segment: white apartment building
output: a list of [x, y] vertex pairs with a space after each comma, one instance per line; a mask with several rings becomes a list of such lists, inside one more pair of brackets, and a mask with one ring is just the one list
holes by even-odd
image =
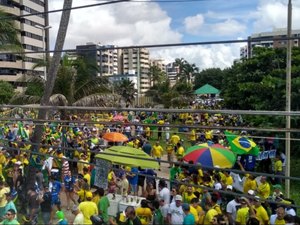
[[116, 75], [120, 73], [119, 64], [120, 64], [119, 59], [120, 61], [121, 50], [117, 49], [114, 49], [115, 46], [111, 45], [107, 45], [95, 44], [90, 42], [85, 45], [82, 45], [76, 46], [76, 50], [77, 54], [86, 57], [92, 62], [96, 63], [99, 69], [98, 73], [94, 75], [101, 76], [107, 76]]
[[176, 84], [177, 78], [179, 71], [179, 66], [174, 62], [172, 63], [170, 63], [166, 65], [166, 70], [167, 76], [170, 81], [170, 85], [173, 86]]
[[[24, 49], [24, 52], [30, 52], [43, 51], [44, 49], [48, 49], [48, 41], [46, 37], [49, 37], [47, 28], [48, 18], [48, 15], [42, 14], [25, 17], [21, 17], [27, 14], [43, 12], [47, 10], [47, 0], [0, 0], [0, 8], [12, 15], [17, 16], [15, 20], [16, 28], [20, 30], [20, 39]], [[38, 68], [33, 70], [33, 67], [37, 61], [42, 59], [45, 57], [45, 53], [24, 54], [23, 58], [15, 54], [11, 54], [6, 52], [1, 54], [0, 51], [0, 79], [8, 81], [18, 87], [23, 86], [21, 82], [26, 80], [19, 78], [24, 78], [28, 75], [44, 76], [45, 68]]]
[[[248, 37], [248, 41], [247, 45], [240, 48], [240, 58], [249, 58], [251, 57], [253, 48], [257, 46], [267, 47], [274, 48], [285, 48], [287, 45], [287, 40], [280, 40], [280, 38], [286, 38], [287, 36], [287, 29], [275, 29], [271, 32], [264, 32], [252, 34], [252, 35]], [[296, 39], [292, 39], [292, 46], [294, 46], [299, 47], [300, 37], [300, 30], [292, 30], [292, 37]]]
[[122, 73], [126, 75], [129, 74], [135, 74], [137, 77], [138, 90], [138, 94], [144, 95], [147, 90], [151, 87], [151, 84], [149, 76], [150, 63], [149, 56], [149, 50], [144, 48], [132, 48], [128, 49], [123, 49], [122, 52], [122, 61]]

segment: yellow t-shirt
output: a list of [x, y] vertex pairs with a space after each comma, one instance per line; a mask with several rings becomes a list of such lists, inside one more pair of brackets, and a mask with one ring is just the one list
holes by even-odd
[[159, 145], [154, 145], [152, 148], [152, 152], [154, 157], [160, 158], [161, 157], [163, 152], [163, 148]]
[[213, 218], [218, 215], [218, 212], [214, 209], [209, 209], [206, 214], [204, 218], [204, 223], [202, 224], [208, 225], [212, 224]]
[[173, 146], [170, 144], [169, 143], [166, 147], [166, 151], [168, 154], [172, 154], [174, 150]]
[[282, 161], [281, 160], [277, 160], [274, 165], [274, 168], [275, 172], [282, 172]]
[[237, 212], [236, 218], [236, 222], [240, 223], [241, 225], [245, 225], [249, 217], [249, 208], [247, 207], [243, 207], [245, 208], [240, 208]]
[[183, 156], [185, 151], [183, 147], [181, 146], [180, 146], [177, 151], [177, 156], [178, 158], [182, 158]]
[[190, 206], [190, 213], [194, 216], [195, 220], [195, 224], [198, 224], [199, 220], [199, 217], [197, 209], [195, 208], [191, 205]]
[[8, 187], [3, 187], [0, 191], [0, 208], [1, 208], [5, 207], [7, 203], [6, 194], [7, 193], [11, 192], [10, 191], [10, 188]]
[[85, 174], [83, 178], [85, 178], [86, 179], [88, 184], [90, 185], [91, 179], [91, 178], [90, 174], [86, 173], [88, 174]]
[[197, 197], [193, 194], [193, 193], [189, 195], [187, 192], [184, 192], [182, 198], [183, 196], [183, 202], [186, 203], [190, 204], [192, 199]]
[[225, 184], [228, 185], [232, 185], [233, 183], [233, 178], [230, 176], [225, 176]]
[[249, 190], [256, 190], [257, 188], [257, 184], [255, 179], [251, 180], [248, 176], [250, 175], [246, 174], [246, 179], [244, 183], [243, 190], [244, 193], [248, 193]]
[[270, 187], [269, 183], [268, 184], [267, 182], [263, 184], [262, 182], [259, 186], [258, 184], [257, 192], [258, 190], [258, 194], [261, 198], [266, 199], [270, 196]]
[[192, 129], [190, 133], [190, 141], [196, 141], [196, 133], [194, 129]]
[[275, 223], [275, 225], [285, 225], [286, 223], [284, 219], [278, 220], [280, 219], [276, 218]]
[[220, 206], [221, 205], [215, 204], [212, 208], [216, 210], [219, 215], [222, 215], [222, 212]]
[[150, 223], [152, 216], [152, 210], [151, 212], [150, 208], [144, 208], [140, 207], [138, 208], [137, 208], [135, 212], [136, 212], [136, 215], [140, 220], [142, 224], [143, 225], [148, 225]]
[[180, 139], [181, 138], [177, 135], [172, 135], [170, 141], [173, 145], [177, 145], [178, 142], [179, 144]]
[[96, 203], [89, 201], [83, 201], [85, 202], [81, 202], [78, 207], [84, 216], [84, 224], [92, 224], [92, 220], [91, 222], [90, 218], [93, 215], [98, 215], [98, 208], [96, 204]]
[[260, 221], [260, 224], [264, 224], [266, 220], [267, 222], [269, 219], [269, 217], [266, 210], [262, 207], [264, 206], [260, 206], [258, 207], [254, 207], [254, 208], [256, 212], [256, 216], [259, 221]]

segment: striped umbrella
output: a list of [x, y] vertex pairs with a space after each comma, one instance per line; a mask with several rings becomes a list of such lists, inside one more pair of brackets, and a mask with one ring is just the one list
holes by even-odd
[[202, 144], [200, 145], [196, 145], [189, 148], [187, 150], [183, 158], [183, 160], [187, 162], [192, 161], [193, 161], [194, 164], [201, 163], [201, 165], [211, 167], [219, 166], [221, 168], [232, 168], [236, 161], [236, 157], [234, 153], [228, 149], [221, 145], [217, 144], [210, 145], [206, 144]]

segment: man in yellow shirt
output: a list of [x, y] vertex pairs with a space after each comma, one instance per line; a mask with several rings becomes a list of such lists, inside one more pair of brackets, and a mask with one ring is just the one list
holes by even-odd
[[[156, 158], [158, 161], [160, 167], [160, 165], [160, 161], [163, 154], [163, 149], [159, 142], [158, 141], [154, 144], [156, 145], [153, 145], [152, 150], [152, 154], [151, 152], [152, 157]], [[160, 170], [160, 169], [159, 167], [159, 172]]]
[[204, 223], [202, 224], [207, 225], [211, 225], [213, 222], [214, 217], [218, 215], [218, 212], [214, 209], [212, 208], [212, 204], [210, 202], [206, 202], [205, 206], [206, 208], [206, 213], [204, 219]]
[[191, 145], [192, 146], [196, 144], [197, 137], [195, 129], [193, 129], [190, 131], [189, 138]]
[[263, 206], [261, 204], [261, 198], [259, 196], [255, 196], [253, 203], [254, 207], [254, 209], [256, 212], [256, 217], [260, 222], [261, 225], [268, 225], [269, 223], [269, 216], [267, 212]]
[[193, 192], [193, 187], [189, 185], [189, 187], [188, 185], [185, 191], [184, 191], [182, 195], [183, 199], [183, 203], [186, 203], [190, 204], [192, 199], [196, 198], [196, 197]]
[[172, 144], [174, 145], [172, 146], [176, 146], [180, 141], [180, 137], [176, 134], [178, 133], [174, 133], [171, 137], [170, 141], [171, 143]]
[[91, 222], [90, 217], [93, 215], [98, 215], [98, 208], [96, 204], [97, 203], [92, 202], [93, 194], [89, 191], [87, 192], [86, 193], [86, 198], [87, 200], [80, 203], [78, 207], [82, 213], [84, 217], [84, 224], [88, 224], [86, 225], [92, 224], [92, 220]]
[[262, 176], [260, 180], [261, 182], [258, 186], [257, 190], [258, 196], [262, 198], [263, 199], [267, 199], [270, 195], [270, 186], [268, 182], [267, 183], [267, 178], [264, 176]]
[[[283, 166], [280, 155], [278, 154], [276, 154], [274, 166], [274, 171], [275, 175], [283, 175]], [[275, 183], [278, 184], [282, 184], [282, 179], [280, 178], [275, 178]]]
[[185, 152], [185, 150], [183, 146], [182, 146], [180, 142], [178, 143], [177, 144], [177, 150], [176, 154], [178, 162], [179, 161], [181, 161], [181, 159], [182, 159]]

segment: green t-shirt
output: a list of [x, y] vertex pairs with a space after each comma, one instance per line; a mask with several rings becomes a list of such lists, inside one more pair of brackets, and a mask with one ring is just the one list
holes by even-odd
[[100, 199], [99, 203], [98, 201], [98, 209], [99, 213], [101, 212], [100, 216], [101, 216], [106, 224], [108, 221], [108, 208], [110, 205], [109, 201], [107, 197], [108, 196], [102, 196]]
[[160, 209], [156, 209], [154, 213], [153, 221], [153, 225], [164, 225], [164, 219], [162, 213]]
[[6, 219], [4, 220], [0, 223], [2, 225], [20, 225], [20, 223], [16, 220], [14, 219], [10, 221], [11, 220]]
[[177, 167], [172, 167], [170, 170], [170, 180], [173, 181], [175, 179], [176, 175], [180, 174], [181, 170], [181, 168], [179, 167], [175, 168]]

